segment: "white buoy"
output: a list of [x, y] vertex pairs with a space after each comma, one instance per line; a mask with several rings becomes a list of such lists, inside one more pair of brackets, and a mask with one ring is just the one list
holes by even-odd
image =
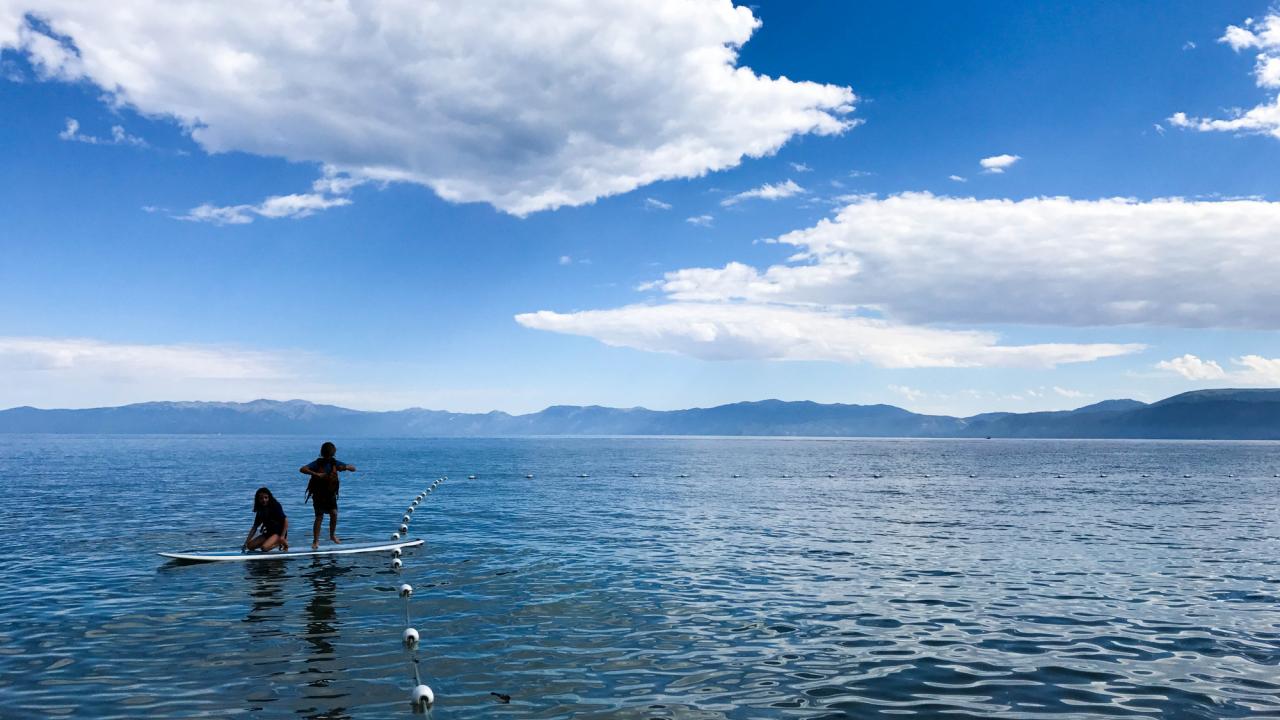
[[977, 476], [977, 475], [972, 473], [968, 475], [971, 478], [976, 478]]
[[422, 711], [432, 706], [434, 701], [434, 696], [432, 691], [427, 685], [417, 685], [413, 691], [413, 703], [415, 710]]
[[639, 478], [641, 474], [637, 473], [631, 473], [631, 477], [634, 478]]
[[925, 478], [930, 478], [931, 476], [930, 474], [926, 473], [922, 475]]
[[391, 536], [391, 540], [396, 541], [400, 540], [400, 534], [398, 533], [393, 533]]
[[469, 475], [468, 478], [469, 479], [473, 480], [477, 478], [477, 476], [475, 475]]
[[411, 516], [415, 509], [414, 507], [411, 507], [407, 509], [407, 514]]
[[408, 529], [408, 528], [407, 524], [402, 524], [400, 527], [400, 533], [407, 533]]
[[1145, 474], [1141, 474], [1141, 478], [1148, 478], [1151, 476], [1148, 474], [1143, 473]]
[[527, 479], [531, 479], [535, 476], [532, 474], [526, 474], [525, 477]]
[[394, 558], [391, 564], [393, 570], [398, 571], [402, 568], [402, 559], [398, 558]]
[[739, 478], [742, 476], [739, 474], [734, 474], [730, 477], [735, 478]]
[[442, 476], [440, 479], [442, 482], [447, 480], [448, 479], [447, 476]]
[[1105, 473], [1102, 473], [1098, 476], [1101, 478], [1106, 478], [1109, 476]]
[[1184, 474], [1183, 477], [1184, 479], [1188, 479], [1192, 477], [1191, 476], [1190, 474]]
[[879, 479], [883, 477], [882, 474], [876, 473], [871, 476], [875, 479]]
[[406, 583], [401, 585], [398, 592], [401, 598], [408, 598], [412, 596], [413, 590], [412, 586]]
[[827, 477], [830, 478], [834, 478], [837, 476], [833, 473], [828, 473]]
[[399, 548], [394, 548], [392, 551], [393, 558], [400, 558], [402, 555], [402, 550]]
[[411, 649], [419, 643], [419, 634], [417, 630], [411, 627], [405, 629], [402, 635], [402, 641], [405, 647]]
[[1063, 479], [1064, 477], [1064, 475], [1060, 474], [1055, 474], [1055, 478], [1059, 479]]
[[406, 523], [406, 525], [409, 521], [410, 523], [411, 517], [407, 512], [403, 517], [402, 519], [402, 523]]
[[577, 476], [580, 478], [587, 478], [588, 476], [589, 475], [585, 473], [581, 473]]

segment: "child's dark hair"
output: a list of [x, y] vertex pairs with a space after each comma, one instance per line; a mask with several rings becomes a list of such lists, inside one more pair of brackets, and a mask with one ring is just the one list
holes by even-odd
[[[271, 503], [275, 502], [275, 499], [269, 488], [262, 486], [254, 493], [254, 511], [257, 512], [269, 507]], [[258, 500], [259, 496], [265, 493], [268, 500], [261, 505]]]
[[336, 453], [336, 446], [331, 442], [326, 442], [321, 445], [320, 453], [321, 457], [327, 459], [332, 459]]

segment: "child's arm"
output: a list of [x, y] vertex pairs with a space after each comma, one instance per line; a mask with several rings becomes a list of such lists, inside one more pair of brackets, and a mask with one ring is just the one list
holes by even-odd
[[337, 467], [337, 470], [342, 471], [356, 471], [356, 466], [344, 464]]
[[242, 551], [246, 549], [250, 540], [252, 540], [255, 533], [259, 526], [259, 521], [255, 516], [255, 520], [242, 546]]
[[324, 475], [315, 471], [311, 469], [309, 464], [301, 467], [299, 471], [300, 473], [315, 477], [323, 477]]

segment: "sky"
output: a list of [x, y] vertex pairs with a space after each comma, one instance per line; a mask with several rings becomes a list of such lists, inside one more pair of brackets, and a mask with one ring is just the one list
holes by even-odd
[[674, 409], [770, 398], [895, 406], [941, 414], [1067, 409], [1121, 396], [1149, 401], [1204, 387], [1280, 387], [1280, 99], [1280, 12], [1265, 2], [761, 2], [748, 6], [713, 0], [477, 2], [288, 0], [275, 2], [0, 0], [0, 406], [91, 407], [160, 400], [304, 399], [356, 408], [531, 412], [559, 403]]

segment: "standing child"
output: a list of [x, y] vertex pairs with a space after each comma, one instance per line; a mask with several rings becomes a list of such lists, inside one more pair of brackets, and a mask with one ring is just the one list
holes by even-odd
[[[276, 500], [268, 488], [262, 487], [256, 491], [254, 505], [255, 519], [241, 551], [254, 550], [270, 551], [278, 546], [284, 553], [288, 551], [287, 535], [288, 521], [280, 503]], [[255, 538], [255, 532], [261, 528], [261, 533]]]
[[320, 458], [300, 468], [300, 472], [309, 476], [307, 495], [312, 499], [315, 514], [312, 549], [318, 549], [321, 526], [325, 513], [330, 517], [329, 532], [330, 540], [337, 545], [341, 542], [335, 534], [338, 520], [337, 499], [339, 488], [339, 472], [357, 470], [354, 466], [348, 465], [336, 459], [336, 446], [331, 442], [325, 442], [320, 449]]

